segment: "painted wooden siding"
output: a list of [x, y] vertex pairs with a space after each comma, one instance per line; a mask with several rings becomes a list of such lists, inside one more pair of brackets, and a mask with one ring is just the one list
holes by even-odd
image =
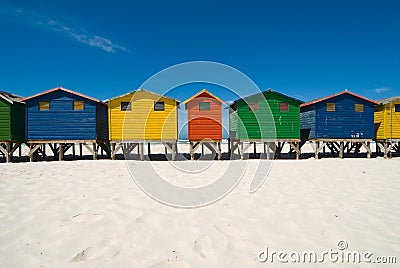
[[[139, 90], [132, 94], [117, 98], [109, 101], [108, 105], [109, 113], [109, 122], [110, 140], [177, 140], [178, 136], [177, 115], [177, 104], [175, 100], [156, 95], [146, 91]], [[165, 105], [165, 111], [154, 111], [154, 101], [163, 101]], [[132, 102], [132, 107], [131, 111], [121, 111], [121, 102]]]
[[[96, 139], [96, 102], [81, 97], [64, 91], [55, 91], [48, 94], [42, 95], [26, 101], [27, 109], [27, 140], [92, 140]], [[73, 100], [83, 101], [85, 106], [83, 111], [73, 111]], [[38, 107], [39, 101], [50, 101], [50, 110], [46, 111], [40, 111]]]
[[238, 118], [237, 111], [231, 108], [229, 108], [229, 136], [233, 138], [237, 138], [237, 132]]
[[385, 128], [386, 126], [385, 122], [385, 118], [384, 114], [385, 114], [384, 108], [385, 110], [385, 105], [379, 105], [375, 107], [374, 116], [374, 134], [376, 139], [385, 139]]
[[[262, 94], [264, 95], [259, 94], [246, 98], [246, 101], [242, 100], [238, 102], [236, 110], [237, 112], [237, 126], [236, 137], [243, 140], [248, 139], [300, 139], [300, 103], [288, 97], [268, 91], [267, 91]], [[258, 103], [259, 108], [258, 111], [253, 111], [249, 110], [249, 104], [254, 102]], [[289, 111], [280, 111], [280, 103], [288, 103]], [[231, 127], [230, 130], [234, 130]]]
[[26, 122], [25, 118], [26, 114], [25, 108], [26, 110], [25, 104], [16, 102], [14, 102], [11, 107], [11, 139], [15, 141], [21, 141], [25, 140], [25, 132], [26, 134], [25, 128]]
[[312, 139], [316, 137], [315, 126], [316, 115], [314, 106], [309, 106], [301, 109], [300, 117], [301, 127], [301, 139]]
[[[206, 94], [202, 94], [187, 103], [186, 105], [188, 112], [188, 139], [192, 141], [200, 141], [207, 138], [216, 141], [222, 140], [222, 106], [220, 102]], [[199, 110], [199, 102], [210, 102], [210, 111]]]
[[6, 141], [11, 139], [10, 122], [10, 113], [11, 109], [10, 108], [10, 104], [1, 98], [0, 99], [0, 140]]
[[96, 118], [97, 124], [96, 122], [97, 132], [97, 139], [106, 140], [108, 140], [108, 136], [109, 132], [108, 127], [108, 107], [104, 105], [97, 103], [97, 111]]
[[[349, 94], [343, 94], [336, 97], [315, 104], [316, 114], [316, 138], [330, 138], [347, 139], [361, 138], [372, 139], [374, 136], [374, 104]], [[326, 102], [331, 102], [335, 103], [335, 112], [326, 112]], [[364, 112], [355, 112], [355, 103], [364, 104]]]
[[400, 100], [392, 102], [392, 111], [390, 111], [390, 103], [385, 104], [376, 106], [374, 115], [375, 131], [375, 139], [389, 139], [391, 138], [396, 139], [400, 139], [400, 112], [395, 112], [395, 104], [400, 104]]

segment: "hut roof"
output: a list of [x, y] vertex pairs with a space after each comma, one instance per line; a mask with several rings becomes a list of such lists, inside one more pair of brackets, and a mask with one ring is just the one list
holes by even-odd
[[395, 101], [400, 100], [400, 96], [394, 96], [396, 97], [392, 97], [383, 99], [377, 101], [378, 104], [385, 104]]
[[304, 107], [312, 105], [329, 99], [345, 94], [349, 94], [356, 97], [364, 100], [368, 102], [370, 102], [374, 104], [378, 104], [376, 101], [369, 99], [355, 93], [351, 92], [346, 89], [346, 90], [343, 91], [326, 97], [314, 99], [314, 100], [307, 102], [302, 104], [301, 107]]
[[9, 93], [4, 91], [0, 91], [0, 98], [1, 98], [10, 103], [11, 104], [13, 104], [13, 102], [22, 102], [20, 101], [24, 98], [23, 97]]
[[304, 102], [300, 100], [289, 96], [281, 93], [277, 91], [271, 89], [267, 89], [267, 90], [257, 93], [247, 96], [243, 98], [240, 98], [236, 100], [229, 104], [229, 107], [233, 106], [233, 105], [242, 100], [246, 100], [247, 99], [261, 94], [268, 93], [273, 93], [282, 96], [286, 98], [292, 99], [294, 101], [299, 103], [300, 104], [304, 103]]
[[210, 92], [205, 89], [202, 90], [188, 99], [181, 103], [184, 104], [185, 104], [189, 102], [198, 96], [204, 93], [208, 94], [209, 95], [213, 98], [220, 102], [220, 103], [225, 104], [226, 104], [225, 102]]
[[135, 94], [137, 92], [146, 92], [160, 97], [176, 101], [178, 105], [180, 101], [176, 99], [166, 96], [158, 94], [148, 90], [142, 89], [137, 89], [139, 90], [134, 90], [118, 96], [104, 100], [105, 103], [110, 102], [108, 101], [114, 100], [119, 98], [124, 97], [128, 95]]
[[60, 87], [58, 87], [40, 93], [26, 98], [23, 98], [22, 101], [25, 101], [33, 99], [40, 96], [48, 94], [54, 92], [58, 91], [62, 91], [78, 96], [95, 102], [101, 104], [105, 105], [104, 104], [103, 102], [95, 98], [90, 97], [88, 96], [74, 91]]

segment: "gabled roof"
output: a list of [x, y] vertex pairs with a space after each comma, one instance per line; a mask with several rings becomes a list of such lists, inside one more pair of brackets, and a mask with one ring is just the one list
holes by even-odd
[[326, 97], [316, 99], [305, 103], [300, 106], [303, 107], [304, 107], [316, 104], [317, 103], [330, 99], [344, 94], [349, 94], [356, 97], [371, 103], [376, 104], [374, 105], [378, 104], [377, 102], [370, 99], [366, 98], [362, 96], [349, 91], [347, 89], [343, 91]]
[[200, 95], [204, 93], [207, 94], [218, 101], [223, 104], [227, 104], [225, 102], [210, 92], [205, 89], [202, 90], [193, 96], [181, 103], [184, 104], [185, 104], [189, 102], [194, 99]]
[[33, 99], [50, 93], [58, 91], [62, 91], [78, 96], [104, 105], [105, 104], [101, 101], [95, 98], [90, 97], [86, 95], [67, 89], [61, 87], [57, 87], [40, 93], [26, 98], [22, 99], [22, 101], [25, 101]]
[[108, 103], [109, 101], [124, 97], [129, 95], [133, 95], [136, 91], [134, 90], [120, 95], [118, 96], [116, 96], [105, 100], [102, 102]]
[[137, 90], [131, 91], [127, 93], [111, 98], [106, 100], [104, 100], [104, 102], [108, 102], [112, 100], [113, 100], [130, 95], [132, 95], [136, 93], [137, 92], [147, 92], [147, 93], [155, 95], [161, 98], [164, 98], [172, 100], [177, 102], [177, 103], [181, 102], [179, 100], [163, 95], [158, 94], [148, 90], [143, 89], [139, 89]]
[[1, 98], [10, 103], [11, 104], [13, 104], [13, 102], [22, 102], [23, 97], [9, 93], [4, 91], [0, 91], [0, 98]]
[[400, 96], [397, 96], [393, 97], [387, 98], [380, 100], [378, 100], [377, 103], [380, 104], [386, 104], [391, 102], [400, 100]]
[[245, 100], [252, 97], [262, 94], [269, 93], [273, 93], [282, 96], [286, 98], [292, 99], [294, 101], [300, 103], [298, 104], [305, 103], [302, 101], [297, 99], [281, 93], [276, 91], [269, 88], [270, 89], [268, 89], [264, 91], [247, 96], [236, 100], [232, 102], [229, 106], [230, 107], [232, 106], [238, 102], [242, 100]]

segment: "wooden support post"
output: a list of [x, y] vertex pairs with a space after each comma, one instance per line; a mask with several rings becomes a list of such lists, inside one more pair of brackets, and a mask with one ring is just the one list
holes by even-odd
[[96, 142], [93, 142], [93, 160], [97, 160], [98, 156], [97, 142], [96, 144]]
[[343, 159], [344, 157], [344, 142], [342, 141], [341, 140], [340, 145], [339, 158]]
[[318, 140], [316, 143], [315, 149], [314, 147], [315, 151], [315, 159], [319, 159], [319, 153], [320, 143]]
[[204, 145], [205, 144], [201, 143], [202, 155], [204, 155]]
[[48, 156], [46, 154], [46, 144], [43, 144], [42, 149], [42, 153], [43, 157], [44, 157]]
[[80, 158], [81, 160], [83, 157], [83, 147], [82, 143], [79, 143]]
[[174, 155], [173, 160], [176, 160], [178, 153], [178, 145], [177, 141], [174, 141]]
[[29, 144], [29, 155], [28, 153], [30, 160], [30, 162], [33, 162], [34, 159], [32, 151], [33, 144]]
[[12, 157], [11, 152], [11, 142], [7, 142], [6, 145], [6, 161], [7, 163], [11, 162]]
[[59, 145], [59, 153], [58, 151], [59, 157], [59, 161], [62, 161], [63, 160], [64, 152], [64, 145], [65, 144], [61, 143]]
[[148, 156], [150, 160], [151, 152], [151, 146], [149, 141], [148, 143], [148, 147], [147, 152], [148, 150]]
[[257, 154], [256, 150], [257, 152], [256, 148], [257, 144], [256, 142], [253, 143], [254, 147], [254, 150], [253, 155], [254, 153], [254, 158], [256, 158], [256, 152]]
[[222, 155], [221, 150], [221, 142], [218, 142], [218, 160], [221, 160], [221, 153]]
[[229, 137], [228, 139], [228, 153], [229, 157], [231, 154], [231, 142]]
[[296, 149], [297, 147], [296, 154], [296, 160], [299, 160], [300, 158], [301, 151], [300, 144], [299, 142], [296, 142]]
[[22, 155], [22, 144], [21, 144], [18, 149], [19, 149], [19, 153], [18, 154], [20, 159]]
[[72, 146], [72, 151], [73, 159], [75, 159], [76, 154], [75, 143], [73, 143]]
[[190, 141], [190, 151], [189, 149], [190, 153], [190, 157], [193, 162], [194, 159], [194, 154], [193, 147], [193, 143], [194, 142]]
[[370, 142], [368, 142], [366, 143], [367, 151], [367, 158], [371, 159], [369, 158], [371, 158], [371, 154], [372, 154], [370, 146]]
[[143, 161], [144, 159], [144, 142], [140, 142], [142, 143], [139, 143], [138, 147], [140, 151], [140, 160]]
[[116, 144], [115, 143], [111, 143], [111, 159], [114, 160], [115, 160], [115, 156], [116, 152], [115, 150]]
[[244, 151], [243, 142], [240, 142], [239, 148], [240, 152], [239, 151], [241, 159], [243, 160], [244, 158]]
[[267, 158], [267, 160], [270, 160], [270, 147], [268, 142], [266, 143], [264, 143], [264, 147], [266, 148]]

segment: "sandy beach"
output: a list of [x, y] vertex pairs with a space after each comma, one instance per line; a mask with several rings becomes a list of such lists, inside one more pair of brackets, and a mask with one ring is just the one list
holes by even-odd
[[[0, 164], [0, 267], [240, 267], [265, 267], [271, 265], [268, 261], [262, 264], [256, 255], [267, 247], [271, 250], [296, 251], [313, 250], [318, 252], [332, 248], [337, 249], [338, 240], [346, 240], [350, 250], [368, 250], [375, 255], [400, 257], [400, 202], [398, 194], [400, 190], [400, 159], [364, 159], [280, 160], [274, 161], [267, 180], [256, 193], [250, 194], [248, 190], [251, 178], [248, 171], [235, 189], [224, 198], [208, 206], [194, 209], [185, 209], [170, 207], [157, 202], [141, 191], [132, 178], [124, 161], [98, 160]], [[188, 177], [182, 177], [168, 162], [158, 161], [151, 164], [176, 182], [187, 184]], [[212, 161], [211, 168], [222, 169], [231, 161]], [[337, 267], [343, 264], [327, 262], [321, 266]], [[360, 267], [374, 267], [374, 264], [362, 263]], [[288, 266], [275, 261], [272, 266]], [[309, 267], [310, 264], [295, 264], [299, 267]]]

